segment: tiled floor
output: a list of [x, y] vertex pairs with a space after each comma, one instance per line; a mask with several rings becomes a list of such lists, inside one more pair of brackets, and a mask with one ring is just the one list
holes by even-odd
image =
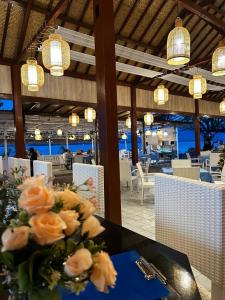
[[[130, 192], [130, 190], [126, 188], [122, 188], [121, 194], [122, 202], [122, 225], [127, 228], [140, 234], [152, 239], [155, 239], [155, 222], [154, 201], [154, 197], [153, 193], [147, 194], [145, 196], [144, 206], [140, 206], [140, 193], [135, 192], [137, 191]], [[193, 270], [201, 295], [203, 300], [210, 300], [211, 298], [210, 294], [211, 288], [211, 284], [209, 279], [204, 276], [199, 272], [193, 268]]]

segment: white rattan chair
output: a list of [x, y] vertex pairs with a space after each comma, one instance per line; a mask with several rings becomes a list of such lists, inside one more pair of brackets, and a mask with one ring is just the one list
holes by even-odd
[[192, 167], [191, 160], [189, 159], [173, 159], [171, 162], [172, 168], [179, 168]]
[[210, 167], [209, 168], [210, 173], [218, 174], [218, 172], [215, 172], [211, 169], [217, 167], [218, 167], [218, 161], [219, 163], [221, 153], [211, 152], [210, 151], [209, 159], [206, 160], [206, 167]]
[[155, 183], [154, 179], [155, 175], [155, 173], [150, 173], [146, 174], [145, 175], [143, 171], [140, 163], [138, 163], [136, 164], [139, 174], [140, 178], [141, 190], [142, 194], [141, 201], [141, 205], [143, 205], [144, 197], [144, 193], [145, 189], [149, 189], [148, 190], [154, 187]]
[[133, 181], [137, 181], [137, 186], [138, 184], [138, 176], [133, 175], [131, 174], [135, 174], [137, 171], [135, 170], [131, 171], [131, 165], [132, 167], [131, 161], [127, 160], [120, 160], [120, 181], [121, 185], [125, 183], [127, 186], [128, 188], [128, 184], [130, 186], [130, 190], [133, 191]]
[[175, 176], [187, 178], [195, 180], [200, 180], [200, 168], [198, 167], [188, 167], [186, 168], [173, 168], [173, 175]]
[[219, 181], [220, 180], [215, 180], [214, 183], [216, 184], [220, 184], [225, 185], [225, 168], [224, 166], [221, 172], [221, 180]]
[[190, 152], [189, 154], [187, 151], [186, 155], [188, 160], [191, 160], [191, 164], [193, 167], [196, 166], [202, 167], [203, 163], [201, 161], [200, 163], [200, 158], [191, 158]]
[[190, 261], [193, 266], [212, 281], [212, 300], [220, 300], [225, 299], [225, 253], [224, 249], [225, 241], [225, 225], [224, 221], [225, 209], [225, 188], [216, 184], [208, 183], [162, 174], [155, 176], [155, 201], [156, 223], [156, 240], [179, 251], [187, 254]]
[[24, 168], [25, 170], [25, 171], [24, 175], [28, 177], [32, 176], [31, 175], [31, 166], [30, 159], [27, 159], [19, 158], [18, 157], [17, 162], [19, 168], [20, 166]]
[[96, 197], [98, 201], [98, 212], [104, 215], [104, 167], [99, 165], [94, 165], [79, 163], [73, 163], [73, 183], [77, 186], [82, 185], [88, 178], [92, 177], [94, 182], [94, 185], [96, 189]]
[[44, 175], [46, 179], [46, 182], [53, 179], [52, 164], [52, 162], [49, 162], [36, 160], [34, 161], [33, 162], [33, 175], [35, 176]]

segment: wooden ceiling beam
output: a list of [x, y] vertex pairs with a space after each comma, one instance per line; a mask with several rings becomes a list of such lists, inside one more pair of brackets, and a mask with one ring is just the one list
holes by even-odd
[[54, 8], [47, 17], [46, 17], [44, 22], [39, 29], [32, 39], [32, 40], [27, 46], [24, 50], [22, 50], [18, 57], [18, 59], [19, 61], [24, 54], [25, 54], [28, 49], [36, 40], [40, 38], [41, 33], [44, 31], [47, 26], [54, 25], [55, 23], [55, 21], [63, 12], [67, 6], [69, 0], [60, 0]]
[[221, 20], [220, 20], [215, 16], [210, 13], [206, 10], [197, 4], [196, 4], [190, 0], [178, 0], [178, 3], [187, 10], [196, 15], [207, 22], [219, 32], [224, 35], [225, 33], [225, 22]]
[[11, 11], [13, 3], [12, 5], [12, 2], [9, 2], [7, 7], [7, 11], [5, 21], [3, 34], [2, 41], [1, 49], [0, 53], [1, 59], [3, 56], [5, 45], [6, 38], [8, 27], [10, 16]]
[[18, 60], [19, 56], [23, 49], [23, 46], [26, 34], [28, 23], [31, 11], [32, 5], [33, 0], [28, 0], [25, 11], [23, 19], [22, 27], [21, 28], [20, 36], [18, 44], [17, 53], [17, 58]]

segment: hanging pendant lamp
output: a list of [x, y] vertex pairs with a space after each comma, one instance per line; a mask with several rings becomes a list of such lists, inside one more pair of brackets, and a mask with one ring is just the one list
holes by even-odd
[[86, 121], [89, 122], [93, 122], [96, 118], [96, 112], [93, 108], [87, 107], [89, 108], [85, 109], [85, 113], [84, 113]]
[[188, 63], [190, 60], [190, 35], [187, 29], [183, 27], [182, 22], [182, 20], [178, 17], [175, 22], [175, 28], [171, 31], [170, 32], [167, 39], [167, 63], [170, 65], [182, 65]]
[[38, 65], [36, 60], [32, 58], [33, 59], [29, 58], [31, 59], [27, 59], [26, 64], [22, 65], [21, 70], [21, 80], [24, 85], [28, 88], [28, 91], [35, 92], [39, 91], [40, 87], [43, 86], [44, 82], [44, 73], [43, 68], [39, 65]]
[[48, 39], [43, 42], [42, 47], [42, 58], [44, 66], [49, 70], [50, 70], [51, 75], [56, 76], [63, 76], [64, 72], [64, 70], [68, 69], [70, 65], [70, 48], [68, 43], [62, 39], [62, 36], [58, 34], [50, 34]]
[[73, 113], [69, 116], [69, 123], [74, 127], [76, 127], [79, 123], [80, 118], [79, 117], [75, 112], [71, 112]]
[[57, 135], [60, 136], [62, 136], [62, 132], [63, 134], [62, 129], [58, 129], [57, 131]]
[[123, 133], [121, 137], [124, 141], [125, 140], [128, 138], [126, 134], [127, 133]]
[[147, 112], [144, 116], [144, 120], [145, 124], [149, 126], [154, 122], [154, 118], [153, 114], [152, 114], [148, 112], [148, 114]]
[[198, 99], [202, 98], [202, 95], [206, 93], [207, 89], [207, 84], [206, 79], [199, 74], [197, 74], [192, 77], [194, 78], [189, 81], [189, 92], [193, 97], [194, 99]]
[[164, 105], [169, 99], [169, 94], [168, 89], [163, 86], [165, 85], [159, 85], [154, 91], [154, 102], [158, 104], [159, 105]]
[[220, 112], [221, 115], [225, 115], [225, 97], [221, 103], [220, 104], [220, 108], [219, 106]]
[[145, 135], [146, 136], [151, 136], [151, 134], [152, 134], [150, 130], [146, 130]]
[[84, 140], [84, 141], [92, 139], [91, 138], [89, 134], [85, 134], [83, 138]]
[[131, 126], [131, 118], [129, 116], [126, 120], [126, 125], [130, 130]]
[[223, 41], [222, 40], [219, 44], [219, 45], [214, 52], [212, 56], [212, 75], [217, 76], [221, 76], [225, 75], [225, 42]]

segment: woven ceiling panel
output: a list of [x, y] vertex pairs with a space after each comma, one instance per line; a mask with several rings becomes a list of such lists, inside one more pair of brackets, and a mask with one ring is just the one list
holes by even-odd
[[6, 16], [7, 12], [7, 6], [8, 6], [7, 2], [0, 2], [0, 50], [2, 46], [2, 39], [4, 31], [5, 23]]
[[4, 57], [10, 58], [13, 59], [17, 54], [17, 47], [20, 35], [22, 23], [24, 15], [24, 9], [20, 6], [16, 4], [12, 6], [12, 7], [10, 16], [9, 21], [7, 33], [5, 44], [4, 53]]
[[41, 7], [45, 9], [46, 9], [50, 8], [48, 7], [51, 6], [52, 2], [52, 0], [33, 0], [33, 4]]

